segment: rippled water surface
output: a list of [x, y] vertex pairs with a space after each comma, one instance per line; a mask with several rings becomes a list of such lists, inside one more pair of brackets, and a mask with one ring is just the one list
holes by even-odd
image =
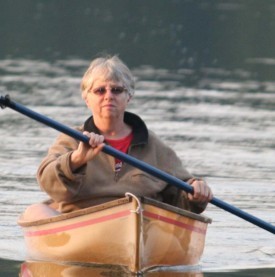
[[[206, 68], [199, 84], [195, 87], [188, 86], [182, 81], [194, 74], [191, 70], [180, 69], [172, 71], [147, 67], [133, 68], [137, 81], [136, 94], [130, 105], [128, 110], [139, 114], [155, 132], [174, 148], [186, 166], [193, 174], [206, 178], [217, 197], [254, 215], [270, 223], [275, 225], [275, 126], [275, 82], [257, 82], [246, 72], [226, 72], [226, 78], [224, 70]], [[46, 198], [45, 194], [39, 190], [35, 177], [37, 166], [58, 133], [7, 108], [0, 111], [0, 135], [1, 139], [0, 164], [0, 228], [1, 232], [0, 243], [0, 258], [23, 261], [25, 257], [25, 250], [21, 231], [16, 222], [18, 216], [26, 206]], [[10, 94], [11, 98], [41, 113], [70, 126], [80, 125], [89, 114], [80, 96], [79, 85], [82, 74], [88, 65], [87, 61], [72, 59], [61, 60], [51, 63], [45, 61], [5, 59], [0, 61], [0, 70], [2, 74], [0, 85], [1, 95]], [[223, 269], [257, 267], [274, 265], [275, 253], [275, 244], [274, 235], [210, 204], [205, 214], [213, 219], [213, 223], [209, 226], [204, 254], [201, 261], [201, 266], [205, 271]]]

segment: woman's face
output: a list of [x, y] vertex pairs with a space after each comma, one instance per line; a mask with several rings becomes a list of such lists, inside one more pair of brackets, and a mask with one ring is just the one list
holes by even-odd
[[94, 117], [98, 119], [110, 119], [110, 120], [122, 118], [124, 117], [124, 112], [130, 99], [130, 96], [126, 90], [121, 82], [109, 81], [100, 78], [96, 79], [92, 87], [87, 94], [86, 101], [87, 106], [92, 112]]

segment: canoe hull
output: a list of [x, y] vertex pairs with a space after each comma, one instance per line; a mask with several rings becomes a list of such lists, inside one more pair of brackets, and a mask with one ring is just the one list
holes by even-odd
[[57, 216], [49, 219], [32, 222], [25, 222], [19, 219], [19, 223], [23, 228], [29, 258], [37, 260], [52, 261], [119, 265], [127, 268], [132, 272], [139, 272], [156, 266], [194, 265], [198, 263], [203, 251], [207, 226], [209, 219], [197, 215], [193, 218], [191, 213], [183, 214], [178, 213], [167, 205], [162, 206], [158, 202], [147, 199], [141, 200], [131, 197], [127, 197], [114, 201], [105, 204], [64, 215]]

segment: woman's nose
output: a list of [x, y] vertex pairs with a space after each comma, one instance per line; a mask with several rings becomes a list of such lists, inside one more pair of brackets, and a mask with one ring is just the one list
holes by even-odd
[[105, 98], [112, 98], [113, 97], [112, 88], [108, 87], [106, 87], [106, 93], [104, 94]]

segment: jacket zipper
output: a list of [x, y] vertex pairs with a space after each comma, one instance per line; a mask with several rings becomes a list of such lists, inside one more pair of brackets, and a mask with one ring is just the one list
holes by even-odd
[[114, 181], [117, 182], [120, 176], [120, 172], [122, 169], [124, 165], [124, 163], [122, 162], [116, 164], [116, 160], [115, 162], [114, 169]]
[[119, 178], [119, 172], [116, 172], [115, 170], [114, 177], [114, 181], [117, 182]]

